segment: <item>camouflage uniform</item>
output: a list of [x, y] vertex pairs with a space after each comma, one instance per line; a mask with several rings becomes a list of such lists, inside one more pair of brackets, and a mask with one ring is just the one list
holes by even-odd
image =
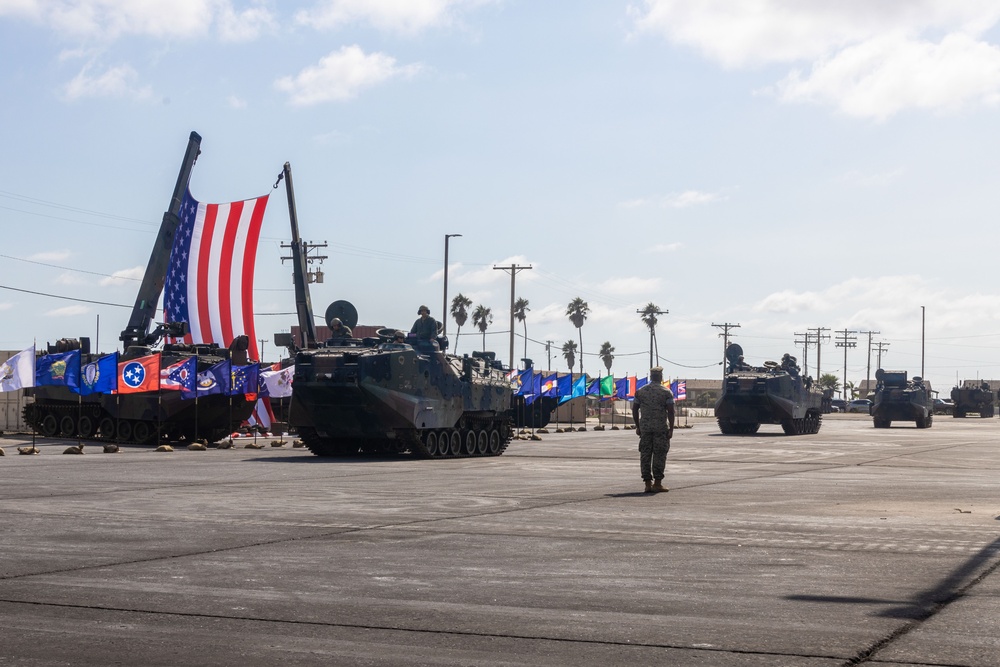
[[651, 382], [636, 391], [633, 406], [633, 413], [638, 409], [639, 415], [638, 427], [640, 432], [639, 448], [642, 479], [647, 482], [654, 479], [658, 482], [664, 477], [665, 464], [670, 444], [670, 429], [668, 408], [672, 412], [674, 398], [670, 390], [658, 382]]
[[416, 335], [418, 339], [429, 340], [435, 340], [437, 336], [437, 323], [432, 317], [422, 318], [416, 320], [411, 328], [410, 332]]

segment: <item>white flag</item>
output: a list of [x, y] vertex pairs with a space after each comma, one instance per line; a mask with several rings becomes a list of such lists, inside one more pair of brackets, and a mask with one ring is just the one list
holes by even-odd
[[33, 346], [13, 356], [5, 362], [0, 363], [0, 392], [12, 391], [26, 387], [33, 387], [35, 383], [35, 348]]
[[292, 396], [292, 381], [294, 373], [294, 365], [283, 369], [275, 371], [265, 371], [260, 373], [261, 381], [267, 388], [269, 396], [278, 398]]

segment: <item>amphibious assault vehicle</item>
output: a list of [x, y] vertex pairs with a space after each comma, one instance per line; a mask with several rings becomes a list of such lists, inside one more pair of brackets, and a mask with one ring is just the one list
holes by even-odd
[[822, 392], [813, 388], [811, 378], [801, 376], [795, 357], [785, 354], [780, 364], [769, 360], [761, 367], [754, 367], [744, 362], [742, 348], [736, 343], [727, 346], [726, 355], [728, 365], [722, 394], [715, 406], [715, 415], [722, 434], [752, 434], [757, 432], [761, 424], [780, 424], [786, 435], [816, 434], [821, 427]]
[[[173, 390], [116, 395], [96, 393], [82, 396], [63, 386], [41, 386], [25, 390], [35, 400], [24, 407], [24, 421], [42, 436], [101, 440], [152, 445], [157, 439], [202, 438], [217, 440], [230, 433], [252, 414], [253, 404], [242, 397], [213, 394], [194, 400], [182, 400], [180, 392]], [[138, 292], [127, 328], [119, 335], [125, 351], [118, 356], [120, 364], [151, 354], [153, 346], [166, 337], [182, 337], [188, 332], [187, 322], [163, 323], [150, 332], [159, 298], [163, 289], [174, 237], [178, 228], [181, 203], [188, 186], [193, 166], [200, 152], [201, 137], [192, 131], [168, 210], [165, 213]], [[200, 372], [225, 359], [231, 359], [234, 364], [245, 365], [247, 361], [248, 338], [244, 336], [236, 338], [228, 348], [215, 345], [164, 344], [162, 348], [161, 369], [192, 356], [197, 358], [196, 367]], [[67, 338], [47, 347], [49, 353], [81, 351], [81, 366], [95, 361], [103, 355], [91, 353], [89, 338]]]
[[953, 417], [958, 418], [964, 418], [970, 413], [977, 413], [980, 418], [990, 418], [994, 416], [994, 396], [989, 383], [983, 382], [978, 386], [968, 383], [962, 386], [956, 386], [951, 391], [951, 399], [954, 404]]
[[[380, 329], [377, 337], [332, 339], [324, 342], [317, 341], [306, 271], [306, 249], [299, 236], [290, 166], [286, 163], [283, 170], [292, 231], [293, 280], [301, 341], [296, 343], [295, 366], [288, 421], [309, 449], [318, 456], [340, 456], [360, 453], [411, 453], [420, 457], [496, 456], [502, 454], [512, 438], [512, 387], [501, 364], [492, 352], [477, 352], [461, 357], [447, 354], [448, 338], [421, 339], [411, 334], [402, 342], [395, 342], [395, 329]], [[347, 301], [334, 301], [325, 313], [328, 326], [334, 318], [353, 329], [358, 323], [357, 309]]]
[[906, 371], [887, 371], [879, 368], [876, 372], [877, 383], [871, 412], [875, 428], [890, 428], [892, 421], [915, 421], [917, 428], [928, 428], [932, 426], [933, 418], [933, 402], [930, 387], [925, 384], [920, 376], [916, 376], [908, 380]]

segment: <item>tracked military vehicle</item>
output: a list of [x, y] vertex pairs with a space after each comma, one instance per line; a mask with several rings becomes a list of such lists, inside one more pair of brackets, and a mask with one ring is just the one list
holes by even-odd
[[[41, 386], [25, 390], [35, 400], [24, 407], [24, 422], [43, 436], [102, 440], [126, 443], [153, 444], [157, 439], [202, 438], [217, 440], [230, 433], [251, 414], [254, 405], [240, 396], [210, 395], [194, 400], [183, 400], [179, 391], [170, 390], [118, 395], [96, 393], [82, 396], [63, 386]], [[174, 237], [179, 225], [178, 215], [200, 147], [201, 137], [192, 131], [168, 209], [165, 213], [126, 329], [120, 335], [124, 350], [119, 357], [120, 364], [151, 354], [155, 345], [165, 338], [183, 336], [188, 332], [187, 323], [164, 323], [149, 331], [164, 284]], [[194, 356], [199, 373], [228, 358], [240, 366], [247, 363], [247, 336], [236, 338], [228, 348], [212, 344], [193, 345], [168, 343], [162, 346], [161, 368]], [[83, 366], [105, 355], [91, 354], [89, 338], [67, 338], [47, 347], [49, 353], [80, 351]]]
[[[285, 180], [293, 242], [291, 246], [297, 315], [302, 338], [295, 355], [295, 368], [288, 420], [310, 451], [319, 456], [341, 456], [362, 453], [409, 453], [422, 458], [502, 455], [512, 438], [512, 387], [501, 364], [492, 352], [478, 352], [461, 357], [447, 354], [448, 340], [444, 337], [422, 339], [410, 333], [403, 342], [395, 342], [395, 329], [379, 329], [377, 337], [317, 340], [307, 280], [305, 245], [300, 241], [290, 165], [286, 163], [281, 177]], [[347, 301], [335, 301], [325, 312], [328, 326], [335, 317], [352, 330], [358, 323], [357, 309]]]
[[990, 418], [994, 416], [994, 396], [989, 383], [983, 382], [978, 386], [967, 382], [964, 386], [955, 386], [951, 391], [951, 399], [954, 404], [953, 417], [958, 418], [964, 418], [970, 413], [976, 413], [981, 418]]
[[715, 406], [715, 413], [721, 433], [728, 435], [757, 433], [761, 424], [780, 424], [785, 435], [816, 434], [821, 427], [822, 392], [813, 388], [811, 377], [801, 377], [795, 358], [786, 353], [780, 363], [769, 361], [759, 368], [745, 363], [742, 348], [735, 343], [728, 346], [726, 353], [728, 365], [722, 394]]
[[879, 368], [876, 373], [877, 384], [871, 412], [875, 428], [889, 428], [893, 421], [912, 421], [916, 423], [917, 428], [931, 428], [933, 420], [933, 401], [930, 388], [917, 376], [908, 381], [906, 371], [887, 371]]

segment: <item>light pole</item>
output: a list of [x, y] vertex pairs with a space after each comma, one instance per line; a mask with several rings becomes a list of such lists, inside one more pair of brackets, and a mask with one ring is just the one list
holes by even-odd
[[449, 239], [452, 237], [459, 237], [463, 234], [445, 234], [445, 240], [443, 286], [443, 305], [441, 313], [442, 323], [442, 336], [446, 336], [448, 309], [448, 269]]

